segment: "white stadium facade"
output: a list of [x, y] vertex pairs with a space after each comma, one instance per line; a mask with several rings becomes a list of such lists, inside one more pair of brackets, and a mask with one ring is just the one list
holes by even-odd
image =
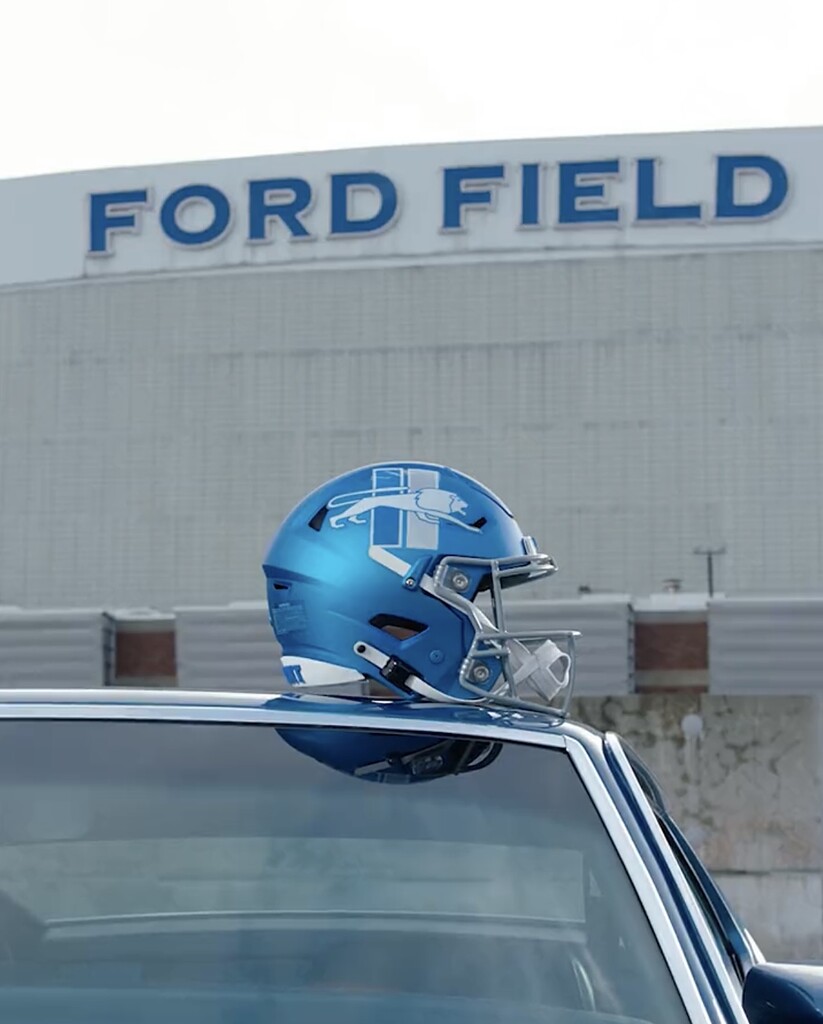
[[105, 170], [0, 182], [0, 603], [24, 608], [82, 606], [169, 608], [263, 599], [261, 557], [278, 522], [304, 493], [334, 474], [374, 461], [415, 459], [451, 464], [487, 483], [512, 505], [521, 523], [560, 564], [553, 595], [572, 598], [581, 590], [649, 594], [674, 577], [688, 590], [705, 589], [706, 564], [693, 549], [726, 546], [715, 568], [725, 594], [815, 593], [823, 578], [823, 130], [813, 128], [416, 146]]

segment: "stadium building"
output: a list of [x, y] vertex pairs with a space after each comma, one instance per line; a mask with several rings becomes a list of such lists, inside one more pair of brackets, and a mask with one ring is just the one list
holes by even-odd
[[[0, 182], [0, 687], [163, 686], [269, 691], [286, 686], [266, 616], [261, 559], [274, 529], [298, 498], [331, 476], [376, 460], [429, 460], [452, 464], [498, 490], [562, 570], [548, 586], [518, 603], [510, 623], [581, 629], [576, 690], [582, 720], [623, 733], [641, 750], [671, 795], [673, 812], [773, 959], [823, 960], [823, 854], [820, 844], [823, 748], [823, 404], [823, 204], [820, 200], [823, 128], [404, 147], [100, 171]], [[726, 547], [714, 566], [720, 596], [707, 601], [705, 550]], [[680, 580], [681, 593], [659, 593], [670, 579]]]
[[376, 460], [417, 459], [449, 463], [481, 479], [511, 502], [524, 529], [558, 559], [554, 596], [616, 592], [647, 595], [674, 577], [688, 590], [705, 589], [706, 562], [693, 549], [726, 547], [716, 564], [717, 586], [727, 594], [819, 591], [823, 572], [823, 204], [820, 200], [823, 128], [416, 146], [93, 171], [1, 182], [0, 195], [0, 603], [24, 607], [224, 604], [263, 597], [260, 557], [279, 520], [306, 491], [339, 472]]

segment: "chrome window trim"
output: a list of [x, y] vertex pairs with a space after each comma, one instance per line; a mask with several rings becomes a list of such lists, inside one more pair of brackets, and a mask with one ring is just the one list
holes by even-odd
[[740, 990], [733, 985], [728, 970], [690, 885], [659, 825], [625, 752], [616, 733], [606, 733], [606, 740], [620, 767], [644, 818], [645, 823], [651, 832], [667, 866], [678, 885], [693, 922], [735, 1015], [735, 1021], [739, 1024], [748, 1024], [742, 1006]]
[[180, 722], [222, 724], [256, 724], [274, 727], [304, 726], [339, 727], [360, 730], [367, 729], [447, 735], [451, 734], [566, 749], [567, 738], [559, 732], [508, 726], [505, 720], [512, 712], [503, 712], [500, 723], [438, 720], [421, 715], [417, 720], [408, 715], [399, 716], [389, 707], [363, 712], [272, 708], [263, 706], [247, 707], [199, 705], [152, 705], [116, 703], [61, 704], [56, 701], [52, 703], [0, 703], [0, 720], [72, 720]]
[[567, 751], [614, 845], [640, 901], [692, 1024], [717, 1024], [717, 1019], [710, 1016], [682, 949], [668, 913], [655, 884], [632, 839], [604, 783], [585, 748], [574, 737], [567, 737]]

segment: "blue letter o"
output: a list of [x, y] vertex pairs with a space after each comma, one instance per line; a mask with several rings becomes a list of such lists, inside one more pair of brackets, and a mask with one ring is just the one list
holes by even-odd
[[[166, 236], [176, 243], [185, 246], [200, 246], [216, 241], [227, 231], [231, 218], [231, 207], [228, 199], [222, 191], [209, 185], [196, 184], [180, 188], [170, 194], [163, 203], [160, 215], [161, 226]], [[193, 200], [201, 200], [212, 205], [214, 215], [211, 224], [200, 230], [192, 231], [182, 228], [177, 221], [178, 210], [183, 205]]]

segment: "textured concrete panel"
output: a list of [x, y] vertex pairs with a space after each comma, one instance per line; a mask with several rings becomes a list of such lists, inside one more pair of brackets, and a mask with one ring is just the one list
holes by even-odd
[[693, 590], [705, 586], [705, 566], [693, 546], [726, 542], [729, 551], [717, 563], [717, 586], [726, 592], [817, 589], [823, 574], [823, 407], [818, 398], [823, 372], [823, 253], [814, 251], [749, 252], [289, 273], [253, 271], [77, 284], [0, 292], [0, 602], [37, 607], [64, 596], [67, 604], [170, 607], [255, 599], [264, 593], [259, 563], [272, 532], [297, 499], [329, 476], [371, 460], [417, 458], [449, 462], [484, 480], [512, 504], [523, 527], [557, 558], [561, 571], [541, 596], [572, 597], [579, 587], [646, 594], [673, 576]]
[[821, 790], [821, 703], [815, 698], [732, 698], [682, 695], [639, 695], [601, 701], [584, 699], [577, 702], [576, 713], [587, 723], [621, 733], [656, 774], [667, 795], [670, 810], [711, 870], [722, 876], [724, 890], [757, 939], [774, 955], [820, 957], [823, 922], [820, 891], [823, 866], [823, 796]]
[[775, 960], [798, 961], [823, 961], [823, 896], [820, 872], [795, 873], [746, 874], [718, 874], [717, 880], [730, 903], [734, 907], [756, 939], [766, 957]]

